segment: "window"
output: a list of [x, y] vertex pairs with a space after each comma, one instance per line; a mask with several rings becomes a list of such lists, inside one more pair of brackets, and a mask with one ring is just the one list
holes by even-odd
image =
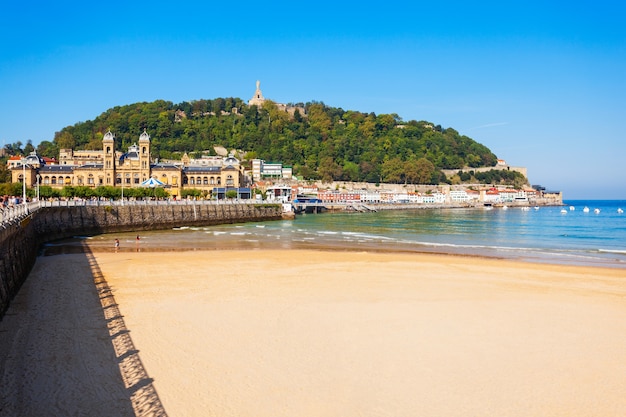
[[203, 183], [204, 185], [208, 185], [208, 177], [203, 177]]

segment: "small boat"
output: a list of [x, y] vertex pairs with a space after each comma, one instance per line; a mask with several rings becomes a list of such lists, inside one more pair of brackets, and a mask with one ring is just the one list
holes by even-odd
[[505, 205], [501, 208], [504, 210], [507, 210], [508, 208], [509, 207]]
[[574, 206], [570, 206], [569, 209], [571, 211], [575, 211], [575, 207]]
[[595, 214], [599, 214], [600, 213], [600, 209], [599, 208], [595, 208], [594, 211]]
[[560, 210], [561, 214], [567, 214], [567, 210], [566, 209], [562, 209]]
[[583, 212], [588, 213], [589, 211], [589, 209], [586, 205], [583, 209]]
[[539, 206], [534, 206], [534, 210], [539, 210]]
[[530, 207], [526, 206], [521, 207], [521, 210], [524, 211], [529, 211], [530, 209]]
[[618, 214], [620, 214], [624, 213], [624, 210], [620, 208], [618, 208], [617, 211]]

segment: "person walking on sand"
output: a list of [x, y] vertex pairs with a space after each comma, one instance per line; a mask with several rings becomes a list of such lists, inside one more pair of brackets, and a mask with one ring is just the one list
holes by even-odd
[[116, 238], [115, 241], [115, 251], [117, 252], [119, 248], [120, 244], [119, 239]]

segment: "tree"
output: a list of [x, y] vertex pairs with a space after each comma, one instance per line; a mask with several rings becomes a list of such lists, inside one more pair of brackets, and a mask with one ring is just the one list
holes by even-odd
[[382, 178], [384, 182], [395, 183], [402, 183], [404, 176], [404, 164], [402, 160], [398, 157], [394, 157], [383, 162], [381, 169]]
[[348, 181], [358, 181], [359, 177], [359, 167], [356, 163], [348, 161], [347, 160], [344, 164], [343, 168], [342, 179]]
[[332, 157], [328, 156], [320, 160], [318, 171], [321, 176], [322, 181], [327, 182], [331, 182], [340, 178], [341, 177], [342, 169], [333, 159]]
[[6, 154], [11, 155], [23, 155], [24, 153], [23, 149], [22, 148], [22, 141], [18, 141], [12, 144], [6, 144], [4, 147]]
[[24, 148], [24, 154], [27, 155], [28, 155], [34, 151], [35, 149], [32, 143], [32, 140], [28, 139], [27, 143]]
[[63, 131], [55, 133], [55, 137], [54, 140], [57, 145], [60, 149], [75, 149], [76, 143], [74, 136], [71, 132], [67, 130], [63, 130]]
[[39, 156], [51, 158], [55, 158], [57, 157], [59, 153], [58, 148], [53, 142], [47, 141], [42, 141], [37, 147], [36, 151]]
[[432, 176], [435, 171], [435, 165], [426, 158], [421, 158], [416, 161], [415, 172], [416, 176], [415, 179], [418, 184], [430, 184]]

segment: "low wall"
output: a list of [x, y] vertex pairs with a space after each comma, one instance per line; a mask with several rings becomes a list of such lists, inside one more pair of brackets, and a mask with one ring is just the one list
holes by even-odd
[[280, 205], [230, 204], [189, 204], [185, 205], [154, 205], [108, 206], [44, 207], [25, 217], [3, 224], [0, 228], [0, 320], [6, 311], [10, 301], [17, 292], [33, 267], [41, 244], [51, 241], [79, 235], [86, 235], [116, 232], [164, 229], [183, 226], [203, 226], [207, 225], [281, 219], [282, 209]]

